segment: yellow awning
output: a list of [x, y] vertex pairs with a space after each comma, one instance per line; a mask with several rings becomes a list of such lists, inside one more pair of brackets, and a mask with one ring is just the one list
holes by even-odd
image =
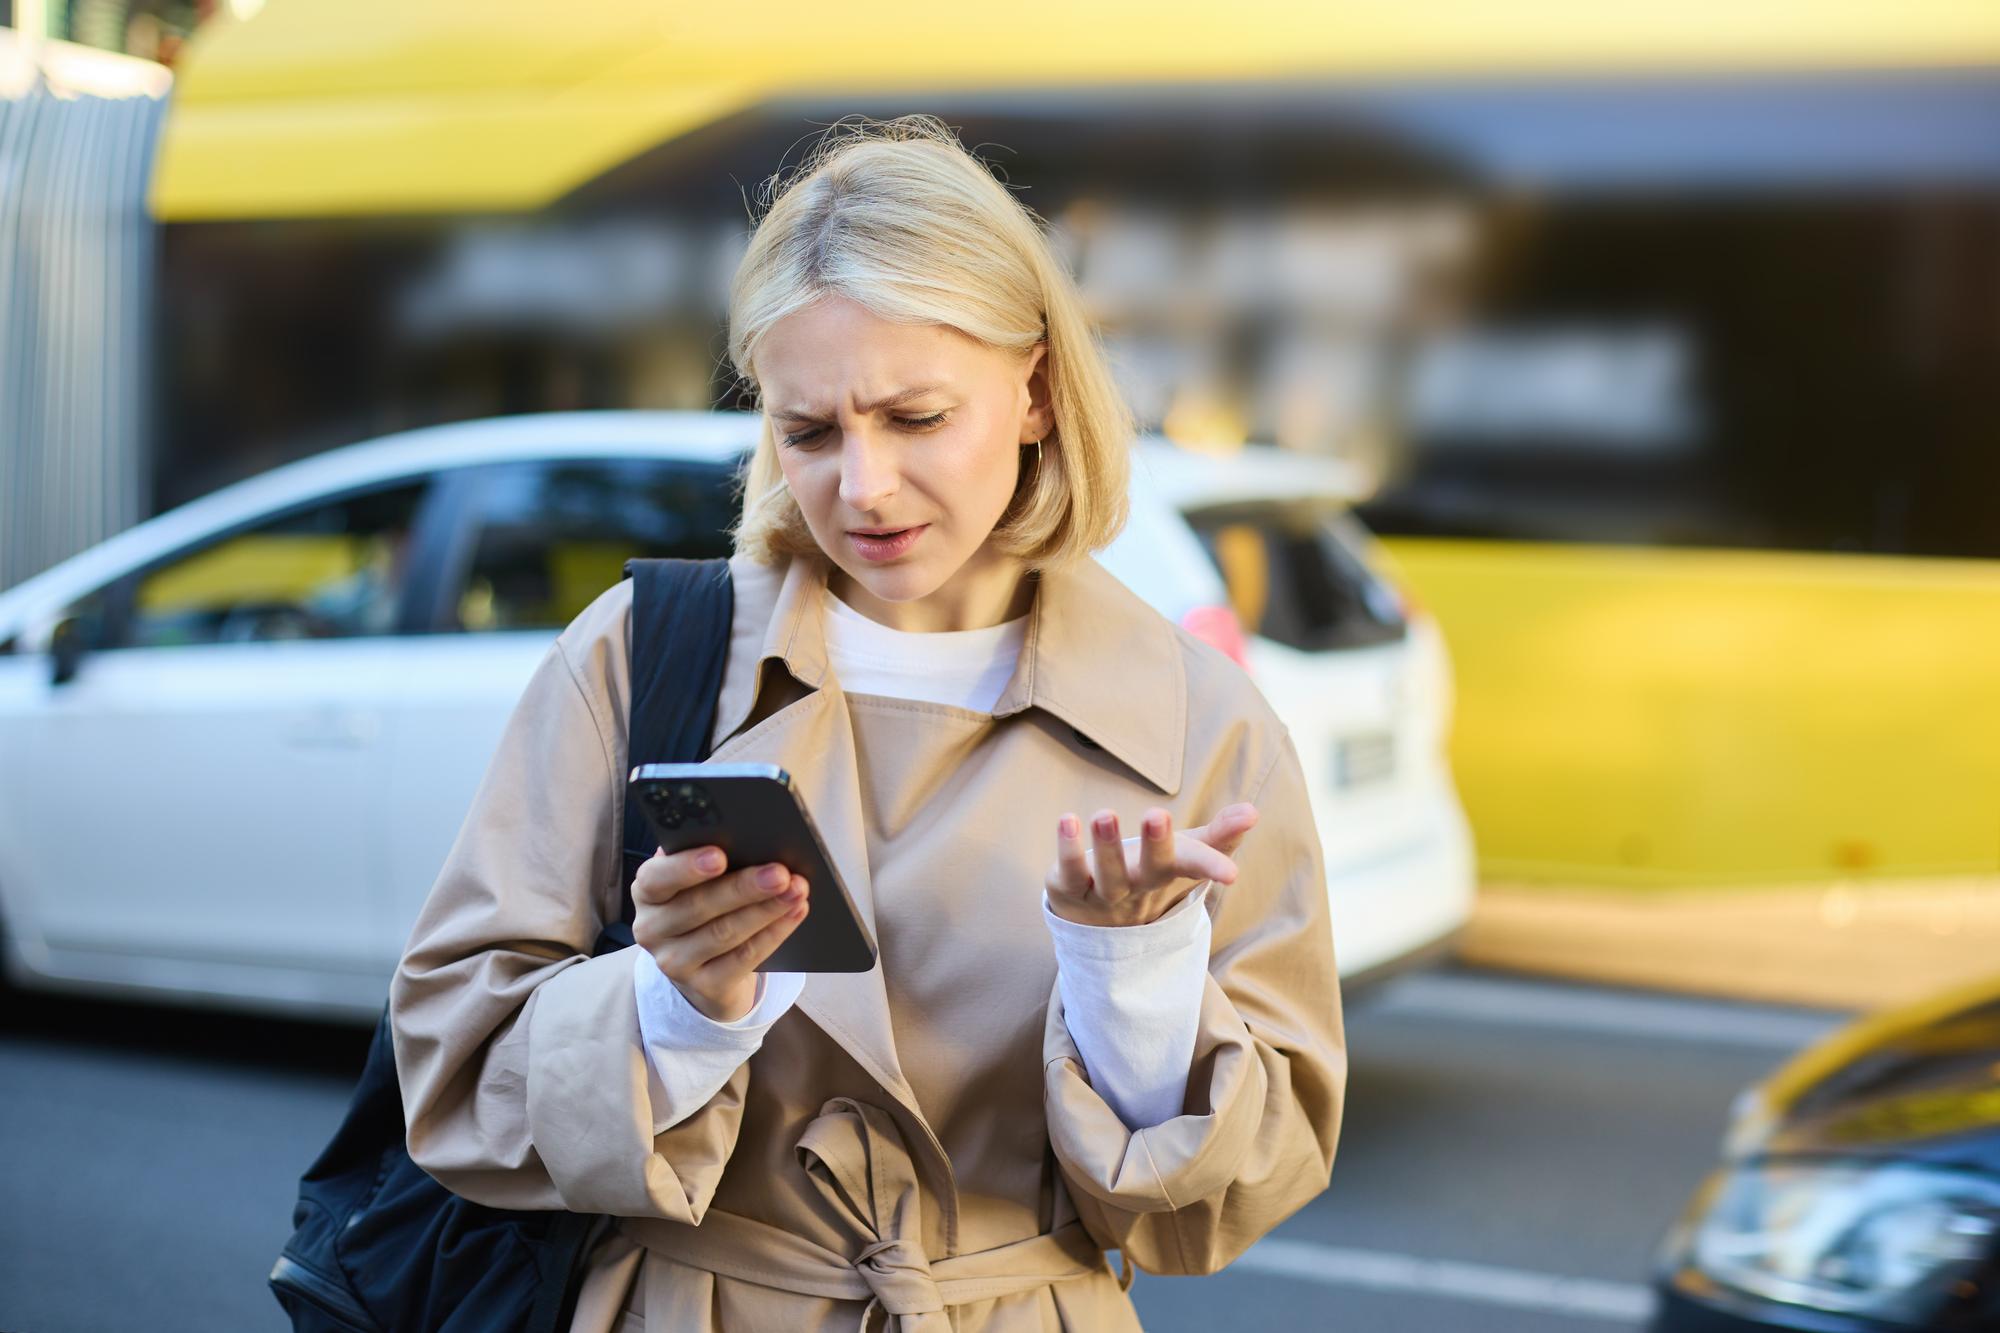
[[911, 0], [845, 5], [672, 6], [627, 0], [559, 4], [504, 0], [272, 0], [251, 18], [207, 24], [179, 68], [153, 190], [154, 211], [164, 220], [536, 209], [638, 152], [769, 99], [909, 93], [917, 109], [939, 90], [989, 92], [1423, 75], [2000, 66], [2000, 6], [1989, 0], [1923, 0], [1868, 4], [1823, 0], [1722, 0], [1659, 6], [1607, 6], [1599, 0], [1409, 0], [1235, 1], [1177, 8], [1149, 0], [1016, 0], [1005, 7]]

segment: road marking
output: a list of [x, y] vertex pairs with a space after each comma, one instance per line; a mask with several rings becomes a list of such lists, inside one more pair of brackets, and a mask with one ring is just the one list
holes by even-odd
[[1375, 1014], [1444, 1018], [1473, 1022], [1549, 1028], [1789, 1051], [1803, 1047], [1850, 1021], [1847, 1015], [1689, 997], [1636, 995], [1596, 987], [1447, 974], [1414, 974], [1391, 982], [1377, 999], [1355, 1005], [1356, 1017]]
[[1328, 1285], [1433, 1297], [1611, 1322], [1640, 1323], [1653, 1316], [1655, 1302], [1652, 1292], [1643, 1285], [1559, 1276], [1505, 1267], [1348, 1248], [1283, 1238], [1267, 1238], [1254, 1244], [1227, 1271], [1249, 1271]]

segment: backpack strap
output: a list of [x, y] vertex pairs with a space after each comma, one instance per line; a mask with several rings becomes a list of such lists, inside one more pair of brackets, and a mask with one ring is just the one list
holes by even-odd
[[[732, 626], [733, 584], [728, 559], [636, 558], [624, 562], [625, 575], [633, 579], [630, 644], [631, 699], [628, 720], [628, 770], [645, 763], [699, 762], [708, 756]], [[624, 820], [621, 892], [622, 920], [628, 927], [634, 911], [629, 889], [639, 866], [657, 851], [648, 822], [635, 799], [627, 793]]]
[[[628, 711], [628, 768], [651, 762], [699, 762], [707, 757], [733, 625], [733, 581], [728, 559], [636, 558], [624, 562], [624, 575], [633, 579], [629, 644], [631, 695]], [[588, 1264], [587, 1258], [614, 1220], [607, 1215], [565, 1213], [552, 1225], [554, 1269], [564, 1280], [546, 1277], [537, 1289], [525, 1328], [530, 1333], [558, 1333], [571, 1325]], [[620, 920], [603, 925], [593, 952], [598, 955], [632, 946], [633, 903], [629, 889], [638, 867], [656, 851], [644, 814], [628, 793], [625, 800]]]

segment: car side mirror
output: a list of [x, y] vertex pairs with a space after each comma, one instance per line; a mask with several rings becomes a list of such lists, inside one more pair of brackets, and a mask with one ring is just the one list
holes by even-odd
[[51, 659], [51, 684], [60, 685], [75, 677], [86, 649], [86, 637], [81, 617], [69, 616], [59, 621], [52, 631], [49, 648]]

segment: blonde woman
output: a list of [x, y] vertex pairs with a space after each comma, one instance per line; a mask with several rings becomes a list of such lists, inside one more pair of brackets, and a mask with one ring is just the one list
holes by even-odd
[[[1226, 656], [1159, 616], [1091, 558], [1125, 522], [1131, 428], [1074, 290], [1035, 220], [938, 121], [839, 124], [773, 196], [734, 278], [729, 347], [764, 416], [731, 562], [737, 596], [710, 761], [774, 763], [791, 772], [881, 950], [870, 973], [798, 975], [754, 970], [809, 914], [816, 887], [786, 870], [660, 853], [620, 884], [630, 582], [608, 589], [563, 631], [528, 683], [393, 979], [392, 1019], [412, 1157], [448, 1187], [483, 1204], [614, 1214], [576, 1302], [577, 1333], [888, 1328], [919, 1330], [1136, 1330], [1132, 1272], [1213, 1273], [1327, 1186], [1343, 1109], [1345, 1048], [1321, 852], [1298, 753], [1255, 686]], [[630, 894], [634, 947], [592, 958], [591, 945]]]

